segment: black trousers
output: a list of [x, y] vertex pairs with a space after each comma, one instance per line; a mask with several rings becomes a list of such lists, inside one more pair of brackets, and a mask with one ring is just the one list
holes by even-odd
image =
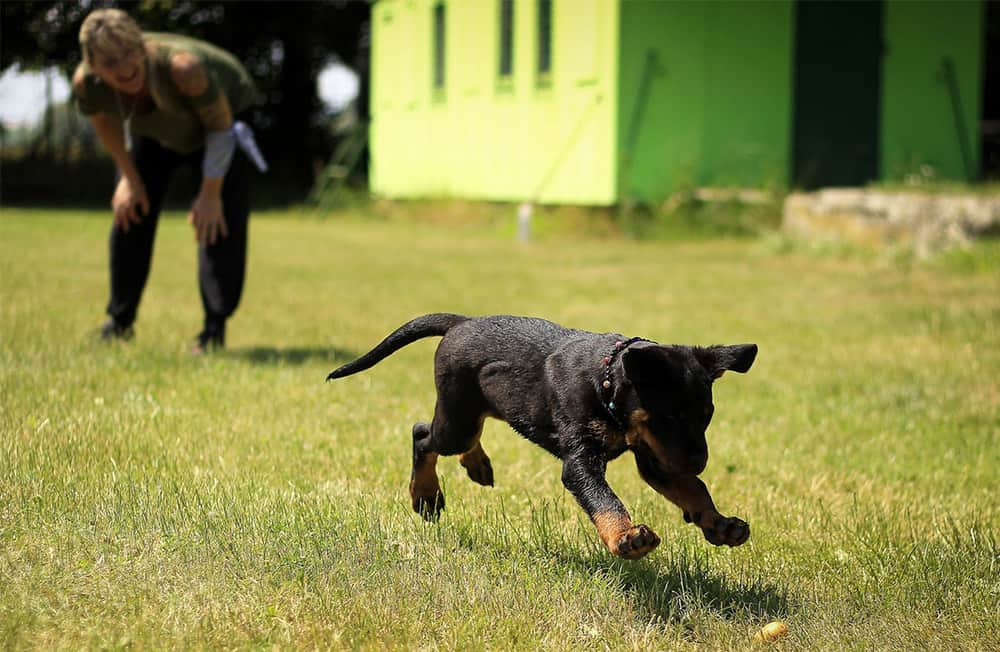
[[[163, 200], [171, 178], [183, 166], [191, 167], [196, 187], [200, 187], [202, 176], [203, 149], [184, 156], [162, 146], [151, 138], [135, 137], [132, 155], [147, 192], [150, 208], [139, 224], [131, 224], [126, 232], [113, 225], [110, 237], [110, 263], [111, 291], [107, 312], [119, 326], [129, 326], [135, 321], [140, 300], [149, 275], [157, 226]], [[213, 245], [199, 245], [198, 275], [201, 298], [205, 317], [205, 331], [221, 332], [227, 319], [236, 310], [241, 298], [245, 275], [249, 212], [249, 184], [250, 162], [238, 146], [223, 182], [222, 196], [224, 216], [229, 236], [217, 240]]]

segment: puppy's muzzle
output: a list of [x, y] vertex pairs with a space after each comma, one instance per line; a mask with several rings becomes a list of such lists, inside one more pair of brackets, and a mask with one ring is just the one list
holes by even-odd
[[708, 454], [707, 450], [692, 452], [688, 450], [668, 451], [658, 447], [653, 447], [640, 443], [638, 447], [653, 464], [659, 475], [699, 475], [706, 468], [708, 460]]
[[697, 475], [703, 472], [707, 465], [708, 457], [707, 451], [689, 454], [686, 459], [685, 468], [680, 472], [688, 474]]

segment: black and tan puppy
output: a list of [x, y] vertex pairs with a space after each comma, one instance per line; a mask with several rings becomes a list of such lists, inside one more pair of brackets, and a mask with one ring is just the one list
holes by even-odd
[[445, 506], [435, 468], [438, 455], [457, 455], [473, 482], [493, 486], [493, 468], [479, 441], [485, 417], [503, 419], [519, 433], [563, 460], [562, 481], [591, 518], [609, 551], [627, 559], [638, 559], [654, 549], [661, 540], [647, 525], [634, 525], [629, 514], [605, 480], [606, 464], [628, 450], [634, 454], [640, 477], [682, 510], [686, 521], [699, 526], [710, 544], [736, 546], [748, 540], [749, 526], [743, 520], [719, 514], [704, 483], [697, 477], [705, 468], [708, 456], [705, 432], [713, 414], [712, 383], [727, 370], [747, 372], [758, 352], [755, 344], [701, 347], [657, 344], [647, 340], [569, 329], [543, 319], [509, 316], [469, 317], [445, 313], [421, 316], [403, 325], [368, 353], [328, 374], [328, 381], [368, 369], [403, 346], [428, 336], [443, 336], [435, 355], [436, 406], [432, 422], [413, 425], [413, 465], [410, 488], [413, 509], [430, 520]]

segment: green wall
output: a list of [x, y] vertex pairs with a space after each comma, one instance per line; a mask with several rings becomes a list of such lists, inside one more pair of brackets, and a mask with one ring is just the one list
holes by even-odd
[[432, 19], [434, 0], [380, 0], [372, 10], [371, 188], [376, 194], [391, 197], [459, 196], [472, 199], [602, 205], [615, 203], [615, 142], [618, 5], [616, 0], [557, 0], [553, 1], [552, 72], [548, 80], [539, 80], [536, 73], [537, 3], [533, 0], [516, 0], [514, 24], [514, 71], [510, 81], [499, 81], [499, 3], [495, 0], [446, 0], [446, 84], [442, 93], [432, 90]]
[[[790, 0], [717, 2], [662, 2], [655, 0], [623, 0], [621, 8], [621, 21], [619, 157], [621, 162], [620, 197], [644, 201], [659, 201], [673, 192], [699, 186], [739, 186], [786, 185], [789, 165], [791, 111], [792, 5]], [[654, 73], [643, 80], [651, 52], [655, 53]]]
[[[794, 0], [553, 0], [552, 74], [542, 81], [536, 73], [537, 0], [515, 0], [513, 76], [499, 80], [499, 0], [446, 0], [446, 85], [440, 91], [432, 88], [432, 17], [436, 0], [379, 0], [372, 9], [371, 188], [378, 195], [393, 197], [458, 197], [486, 200], [602, 205], [631, 200], [658, 202], [675, 192], [701, 186], [788, 186], [793, 132]], [[984, 7], [980, 0], [885, 1], [880, 126], [880, 178], [898, 179], [924, 168], [945, 179], [967, 178], [950, 94], [942, 72], [942, 58], [954, 61], [972, 173], [978, 173]]]
[[943, 73], [942, 58], [949, 57], [954, 62], [968, 152], [974, 176], [979, 171], [980, 157], [979, 125], [982, 101], [984, 29], [984, 6], [980, 1], [958, 0], [917, 2], [890, 0], [885, 7], [885, 55], [883, 61], [881, 176], [888, 180], [900, 180], [910, 174], [919, 174], [922, 166], [940, 179], [968, 180], [951, 96]]

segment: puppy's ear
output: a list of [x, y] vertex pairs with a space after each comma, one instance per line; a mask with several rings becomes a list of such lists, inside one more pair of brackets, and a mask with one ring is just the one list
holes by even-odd
[[626, 349], [622, 355], [622, 363], [625, 375], [633, 384], [640, 385], [653, 383], [664, 376], [664, 366], [668, 363], [663, 347], [650, 342], [639, 342]]
[[739, 344], [726, 346], [718, 345], [695, 349], [695, 356], [701, 364], [708, 372], [713, 380], [719, 378], [725, 371], [729, 370], [744, 373], [748, 371], [754, 362], [758, 349], [757, 344]]

